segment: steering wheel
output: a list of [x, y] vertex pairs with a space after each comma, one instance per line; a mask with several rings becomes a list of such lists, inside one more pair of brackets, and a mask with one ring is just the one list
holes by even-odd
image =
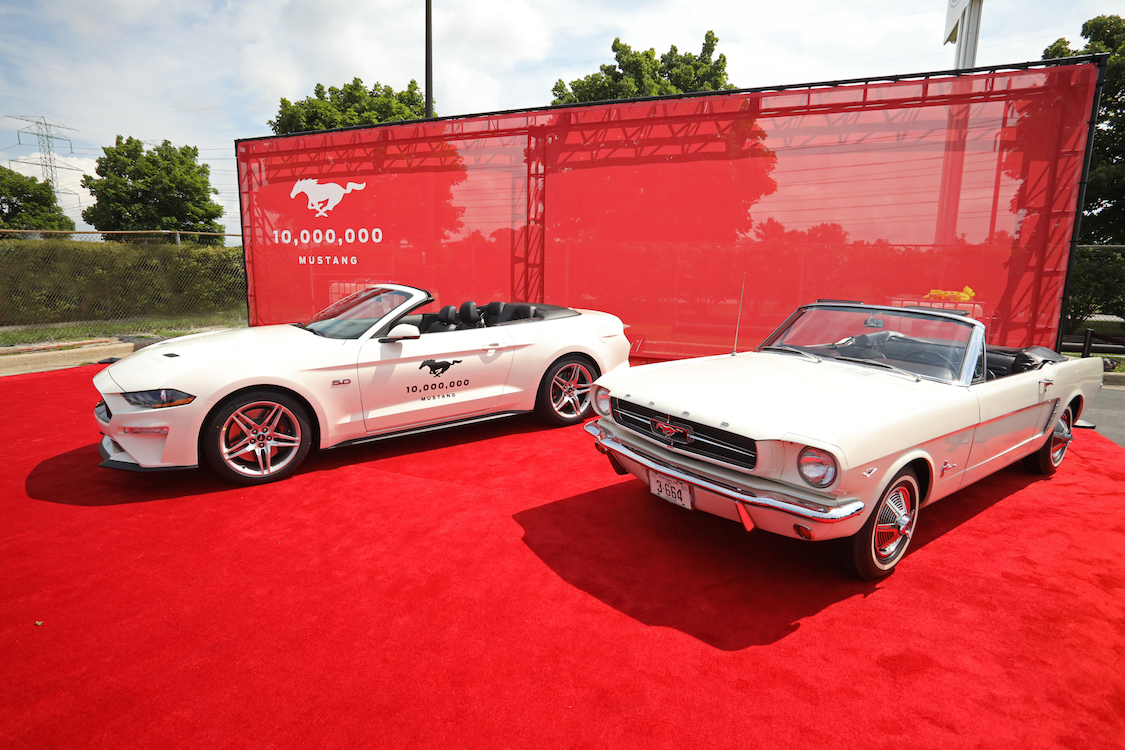
[[942, 355], [932, 351], [926, 350], [913, 350], [899, 359], [904, 362], [914, 362], [927, 365], [947, 367], [951, 373], [956, 373], [957, 369], [951, 361]]

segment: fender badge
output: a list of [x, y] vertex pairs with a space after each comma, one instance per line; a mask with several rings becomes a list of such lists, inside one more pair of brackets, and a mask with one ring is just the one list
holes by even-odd
[[872, 467], [862, 472], [865, 477], [869, 477], [873, 475], [877, 471], [877, 467]]
[[335, 380], [331, 382], [333, 386], [343, 385], [347, 385], [351, 383], [351, 379], [343, 379], [339, 380]]

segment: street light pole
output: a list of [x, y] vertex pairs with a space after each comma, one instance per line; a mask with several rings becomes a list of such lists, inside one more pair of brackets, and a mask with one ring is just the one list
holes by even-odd
[[425, 78], [425, 116], [427, 120], [433, 118], [433, 101], [432, 90], [433, 86], [432, 67], [432, 21], [431, 0], [426, 0], [425, 7]]

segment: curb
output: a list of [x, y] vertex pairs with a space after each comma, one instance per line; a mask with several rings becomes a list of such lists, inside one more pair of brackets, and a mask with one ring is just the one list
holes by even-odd
[[111, 357], [123, 358], [134, 352], [134, 344], [121, 342], [115, 339], [110, 339], [105, 343], [92, 344], [71, 349], [40, 351], [26, 351], [0, 356], [0, 377], [9, 375], [42, 372], [90, 364]]
[[1125, 373], [1108, 372], [1103, 375], [1103, 385], [1121, 386], [1125, 386]]

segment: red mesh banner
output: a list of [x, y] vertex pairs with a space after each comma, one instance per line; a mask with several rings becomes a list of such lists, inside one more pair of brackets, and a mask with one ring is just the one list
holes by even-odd
[[797, 306], [821, 298], [960, 309], [988, 323], [993, 345], [1055, 344], [1098, 66], [1083, 63], [1053, 67], [546, 110], [240, 141], [237, 145], [252, 324], [296, 321], [369, 282], [392, 281], [428, 288], [441, 304], [522, 300], [607, 310], [626, 321], [636, 357], [659, 359], [730, 351], [738, 322], [741, 349], [757, 344]]

